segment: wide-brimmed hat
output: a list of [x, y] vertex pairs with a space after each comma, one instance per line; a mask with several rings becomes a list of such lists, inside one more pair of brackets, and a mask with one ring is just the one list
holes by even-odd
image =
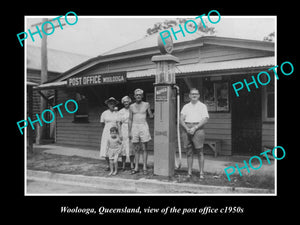
[[105, 99], [105, 103], [106, 105], [110, 102], [114, 102], [116, 104], [120, 103], [113, 97], [108, 98], [106, 101]]

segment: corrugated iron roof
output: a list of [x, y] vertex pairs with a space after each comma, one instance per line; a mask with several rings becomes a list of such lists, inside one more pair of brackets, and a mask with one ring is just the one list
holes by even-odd
[[[102, 56], [112, 55], [114, 54], [127, 52], [141, 49], [150, 48], [156, 46], [157, 46], [157, 39], [159, 35], [159, 33], [157, 33], [140, 39], [129, 43], [125, 45], [118, 47], [102, 54]], [[183, 38], [178, 38], [176, 41], [173, 37], [173, 43], [175, 44], [177, 43], [191, 41], [206, 35], [201, 33], [195, 32], [197, 33], [187, 35]]]
[[[177, 65], [176, 68], [176, 74], [190, 73], [195, 72], [216, 71], [221, 70], [232, 69], [261, 67], [266, 66], [270, 66], [270, 67], [275, 65], [275, 58], [276, 57], [272, 56], [271, 57], [249, 58], [248, 59], [234, 60], [217, 62], [203, 63], [197, 63], [181, 65]], [[153, 69], [130, 71], [127, 72], [127, 77], [129, 78], [133, 78], [146, 77], [153, 76], [156, 74], [156, 70], [154, 67]]]
[[[194, 41], [198, 40], [198, 43], [203, 42], [210, 44], [216, 44], [230, 46], [233, 44], [237, 47], [254, 48], [260, 50], [264, 50], [262, 49], [274, 51], [274, 42], [270, 42], [248, 39], [243, 39], [228, 37], [223, 37], [201, 33], [196, 32], [192, 34], [188, 34], [183, 37], [177, 38], [177, 40], [171, 35], [174, 45], [174, 50], [176, 49], [176, 45], [182, 43], [187, 42]], [[100, 56], [109, 56], [122, 53], [126, 53], [138, 50], [147, 49], [157, 47], [157, 40], [159, 36], [159, 33], [157, 33], [137, 40], [124, 45], [113, 49], [107, 52], [101, 54]]]
[[[48, 56], [47, 54], [48, 60], [48, 71], [62, 73], [87, 60], [92, 57], [83, 55], [62, 51], [48, 48], [47, 50]], [[34, 46], [30, 45], [27, 45], [27, 69], [33, 69], [40, 70], [41, 68], [41, 48], [39, 47]]]

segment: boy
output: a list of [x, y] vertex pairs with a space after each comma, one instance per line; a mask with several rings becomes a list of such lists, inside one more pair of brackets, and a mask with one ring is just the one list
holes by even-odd
[[110, 136], [107, 140], [107, 144], [106, 155], [109, 159], [109, 161], [110, 173], [107, 175], [116, 175], [118, 171], [118, 158], [121, 153], [122, 153], [123, 149], [122, 141], [120, 139], [117, 127], [114, 126], [110, 128]]

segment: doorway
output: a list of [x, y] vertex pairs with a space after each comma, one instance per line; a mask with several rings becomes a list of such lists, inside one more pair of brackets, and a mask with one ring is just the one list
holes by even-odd
[[[231, 95], [232, 103], [232, 153], [236, 155], [256, 155], [261, 152], [262, 134], [262, 116], [261, 91], [261, 87], [256, 89], [254, 85], [249, 86], [252, 92], [248, 92], [246, 89], [239, 92], [239, 98], [232, 89]], [[240, 77], [231, 83], [233, 83], [245, 79]]]

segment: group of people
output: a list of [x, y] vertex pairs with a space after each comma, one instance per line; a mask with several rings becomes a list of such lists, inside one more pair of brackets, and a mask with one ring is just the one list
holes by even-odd
[[104, 124], [104, 127], [101, 140], [100, 157], [105, 157], [108, 165], [106, 171], [110, 171], [109, 175], [115, 175], [118, 171], [118, 159], [121, 155], [122, 161], [122, 170], [125, 170], [126, 157], [130, 160], [131, 173], [134, 174], [139, 172], [138, 164], [141, 150], [143, 153], [143, 173], [147, 175], [147, 144], [151, 139], [149, 128], [146, 118], [148, 114], [151, 119], [154, 116], [150, 108], [149, 103], [142, 101], [143, 95], [143, 90], [137, 88], [134, 92], [135, 103], [131, 104], [131, 98], [125, 95], [120, 102], [125, 106], [119, 112], [115, 108], [118, 102], [115, 98], [111, 97], [105, 101], [108, 109], [101, 114], [100, 122]]
[[[107, 162], [107, 166], [106, 170], [110, 171], [109, 175], [116, 175], [118, 171], [118, 158], [122, 157], [122, 170], [125, 170], [126, 157], [130, 159], [131, 175], [139, 172], [138, 164], [140, 160], [140, 154], [142, 151], [143, 165], [143, 174], [147, 175], [147, 144], [151, 139], [149, 128], [146, 118], [148, 113], [150, 119], [154, 117], [150, 107], [150, 103], [142, 101], [143, 95], [143, 90], [137, 88], [134, 92], [135, 103], [131, 104], [132, 101], [130, 97], [124, 96], [120, 102], [125, 106], [120, 110], [115, 109], [118, 102], [115, 98], [111, 97], [105, 101], [108, 109], [101, 114], [100, 122], [104, 125], [101, 141], [100, 152], [100, 157], [105, 158]], [[206, 105], [199, 101], [200, 95], [198, 89], [192, 88], [189, 94], [190, 102], [182, 107], [180, 118], [180, 123], [184, 131], [182, 135], [183, 143], [186, 150], [188, 171], [188, 177], [192, 177], [193, 159], [194, 152], [198, 156], [200, 179], [204, 179], [204, 160], [203, 147], [205, 135], [204, 130], [204, 126], [208, 121], [209, 116]]]

